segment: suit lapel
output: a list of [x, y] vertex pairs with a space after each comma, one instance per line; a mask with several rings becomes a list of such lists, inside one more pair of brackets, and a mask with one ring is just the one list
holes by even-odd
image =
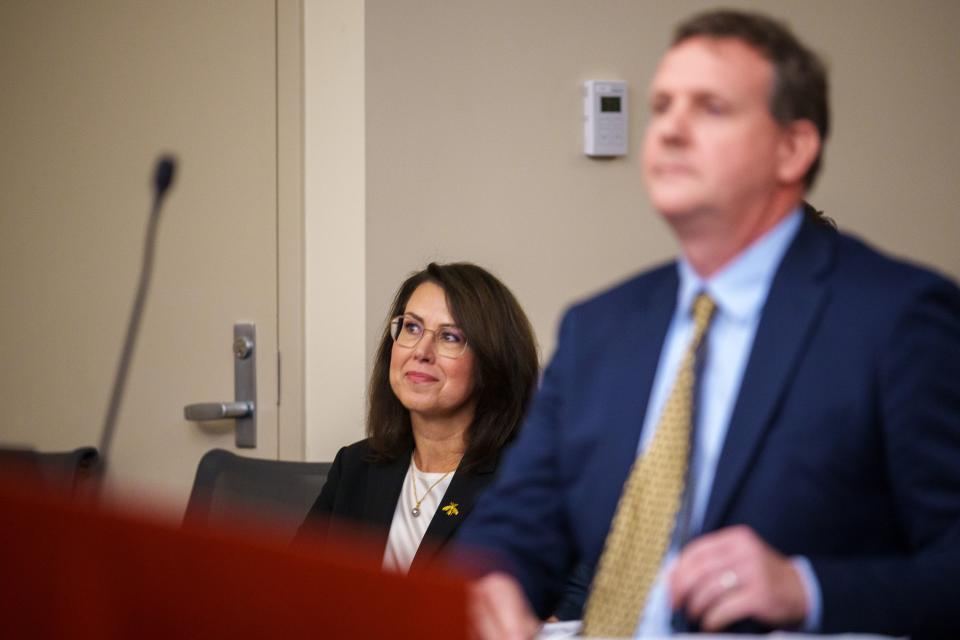
[[805, 220], [778, 270], [763, 310], [723, 447], [703, 524], [703, 531], [710, 531], [719, 527], [754, 459], [796, 367], [829, 298], [829, 292], [823, 277], [830, 266], [836, 234], [805, 216]]
[[647, 297], [637, 302], [637, 309], [628, 320], [625, 326], [617, 377], [622, 385], [618, 398], [618, 414], [630, 418], [614, 422], [615, 435], [605, 439], [606, 449], [598, 456], [608, 471], [613, 471], [621, 484], [625, 481], [636, 458], [655, 375], [658, 368], [665, 338], [676, 307], [679, 283], [676, 264], [671, 264], [663, 277], [651, 288]]
[[579, 534], [592, 541], [591, 547], [584, 549], [584, 557], [592, 563], [600, 555], [625, 482], [636, 459], [654, 378], [666, 334], [677, 303], [679, 279], [675, 261], [644, 275], [629, 285], [633, 290], [620, 293], [602, 307], [595, 306], [586, 313], [571, 315], [578, 322], [564, 338], [568, 361], [562, 363], [572, 375], [567, 388], [560, 391], [571, 395], [561, 419], [570, 432], [567, 437], [590, 445], [571, 452], [571, 459], [561, 463], [565, 473], [575, 473], [577, 478], [590, 478], [589, 482], [577, 480], [573, 483], [571, 501], [584, 505], [584, 512], [591, 515], [579, 524], [584, 529]]
[[386, 464], [369, 464], [363, 515], [363, 520], [378, 526], [370, 528], [381, 536], [385, 545], [402, 488], [404, 479], [410, 464], [410, 457], [409, 453], [400, 456], [396, 459]]
[[492, 481], [496, 467], [496, 462], [473, 472], [457, 471], [440, 502], [440, 506], [431, 521], [411, 565], [411, 570], [425, 566], [453, 536], [461, 524], [473, 509], [481, 493]]

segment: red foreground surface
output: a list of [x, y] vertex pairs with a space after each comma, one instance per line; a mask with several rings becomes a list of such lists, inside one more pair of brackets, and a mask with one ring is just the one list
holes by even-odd
[[0, 480], [0, 636], [12, 638], [135, 638], [143, 637], [316, 638], [466, 638], [466, 583], [443, 574], [425, 573], [406, 577], [380, 573], [378, 557], [353, 544], [329, 542], [323, 549], [289, 548], [266, 535], [241, 535], [225, 530], [184, 528], [130, 512], [94, 510], [42, 493], [10, 478]]

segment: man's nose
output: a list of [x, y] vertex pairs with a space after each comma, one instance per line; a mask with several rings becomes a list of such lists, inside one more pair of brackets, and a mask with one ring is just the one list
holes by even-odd
[[668, 111], [658, 116], [654, 124], [659, 137], [664, 143], [671, 144], [682, 144], [687, 142], [689, 138], [690, 116], [687, 109], [679, 105], [670, 108]]

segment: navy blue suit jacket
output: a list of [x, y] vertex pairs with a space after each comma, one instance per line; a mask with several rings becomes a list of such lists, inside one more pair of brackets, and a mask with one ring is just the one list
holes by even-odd
[[[805, 554], [811, 561], [823, 595], [822, 632], [858, 631], [920, 635], [960, 629], [960, 292], [954, 284], [927, 271], [891, 259], [807, 216], [779, 268], [766, 301], [721, 455], [704, 522], [704, 532], [744, 523], [784, 555]], [[484, 496], [460, 536], [461, 543], [492, 550], [501, 565], [517, 577], [538, 613], [550, 611], [564, 577], [576, 561], [596, 565], [627, 474], [636, 456], [645, 411], [665, 334], [677, 301], [678, 275], [673, 263], [641, 275], [572, 308], [562, 322], [556, 351], [517, 443], [508, 452], [494, 485]]]

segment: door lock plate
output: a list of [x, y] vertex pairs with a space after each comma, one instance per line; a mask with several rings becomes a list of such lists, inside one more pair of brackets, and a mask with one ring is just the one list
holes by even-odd
[[232, 346], [234, 357], [234, 375], [235, 401], [192, 404], [184, 407], [184, 415], [187, 420], [196, 421], [206, 421], [224, 419], [235, 419], [235, 443], [238, 448], [255, 448], [257, 443], [256, 384], [256, 353], [255, 349], [256, 337], [255, 325], [251, 323], [239, 323], [234, 325], [234, 336]]

